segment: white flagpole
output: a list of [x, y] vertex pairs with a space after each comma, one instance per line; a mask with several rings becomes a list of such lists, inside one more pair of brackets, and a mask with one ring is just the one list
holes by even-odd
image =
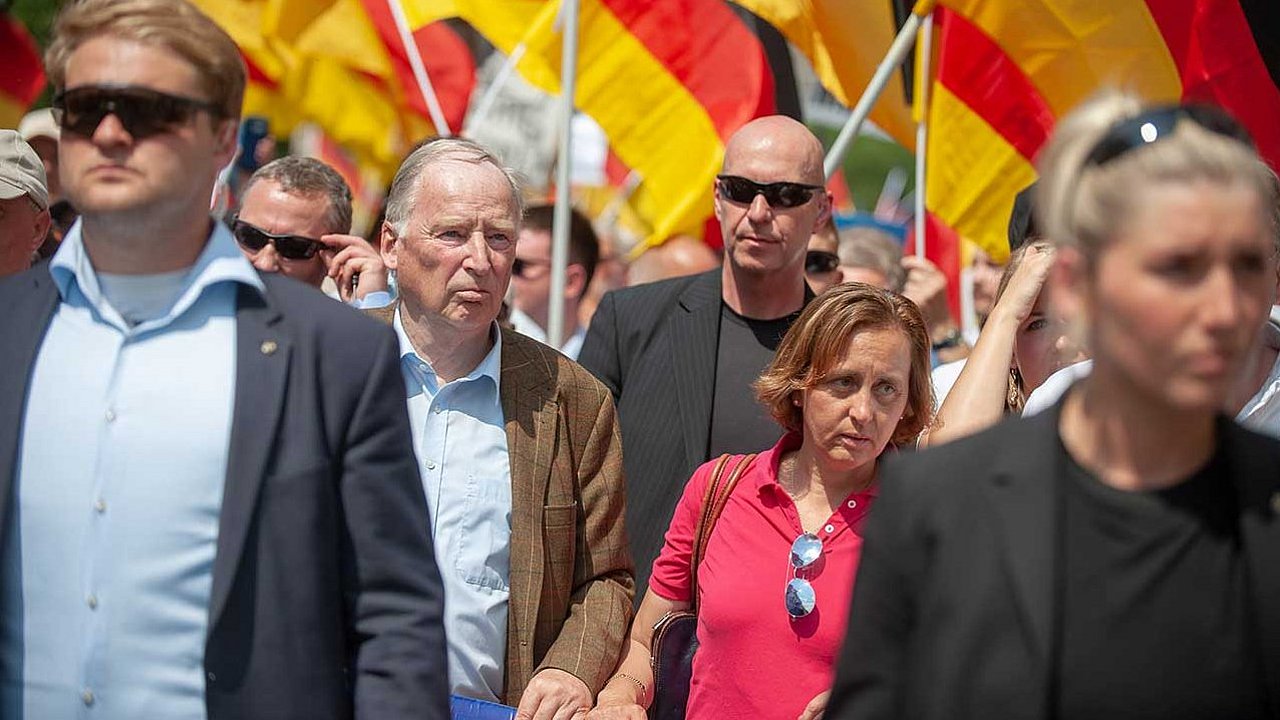
[[553, 217], [553, 234], [547, 336], [548, 344], [558, 349], [562, 345], [564, 328], [564, 288], [566, 283], [571, 203], [572, 123], [574, 103], [578, 41], [578, 0], [561, 0], [562, 51], [559, 143], [556, 178], [556, 198]]
[[890, 79], [893, 72], [903, 61], [910, 49], [923, 18], [932, 12], [938, 0], [918, 0], [908, 18], [899, 32], [886, 56], [877, 68], [867, 88], [859, 99], [824, 160], [825, 175], [827, 180], [835, 173], [875, 102]]
[[431, 119], [439, 136], [450, 136], [452, 132], [449, 127], [411, 31], [402, 4], [402, 0], [386, 0], [393, 17], [417, 84], [426, 104]]
[[931, 13], [923, 23], [920, 33], [920, 41], [917, 66], [919, 81], [916, 90], [920, 111], [916, 135], [915, 169], [916, 175], [915, 212], [915, 255], [920, 258], [925, 258], [927, 197], [926, 159], [928, 136], [928, 115], [930, 82], [931, 46], [933, 25]]

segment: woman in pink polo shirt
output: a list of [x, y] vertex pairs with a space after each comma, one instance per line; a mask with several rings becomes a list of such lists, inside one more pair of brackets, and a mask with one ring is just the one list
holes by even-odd
[[[709, 540], [698, 573], [699, 598], [697, 636], [700, 646], [694, 662], [687, 715], [690, 720], [748, 718], [752, 720], [816, 718], [824, 709], [848, 615], [848, 607], [861, 549], [860, 526], [875, 498], [878, 460], [886, 446], [912, 443], [931, 418], [932, 396], [929, 374], [929, 338], [917, 307], [902, 296], [859, 283], [836, 285], [809, 304], [783, 340], [772, 363], [756, 384], [757, 395], [787, 432], [775, 446], [753, 458], [729, 498]], [[692, 544], [715, 461], [695, 471], [676, 510], [617, 672], [601, 692], [590, 718], [643, 718], [652, 697], [650, 642], [654, 623], [669, 612], [689, 609]]]

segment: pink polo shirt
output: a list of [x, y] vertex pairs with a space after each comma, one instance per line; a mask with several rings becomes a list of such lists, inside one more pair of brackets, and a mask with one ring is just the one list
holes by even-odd
[[[776, 480], [781, 455], [800, 446], [800, 435], [788, 433], [773, 448], [759, 455], [738, 483], [711, 535], [699, 575], [701, 601], [697, 631], [700, 647], [694, 661], [693, 677], [687, 711], [689, 720], [796, 718], [811, 699], [832, 686], [835, 664], [845, 633], [854, 578], [861, 553], [860, 525], [875, 496], [876, 488], [849, 496], [816, 533], [823, 543], [823, 556], [803, 574], [815, 588], [816, 609], [806, 617], [792, 621], [784, 605], [785, 586], [791, 576], [788, 558], [792, 542], [803, 532], [794, 502]], [[698, 468], [684, 490], [650, 577], [650, 588], [660, 596], [676, 602], [690, 601], [690, 558], [704, 495], [715, 461]]]

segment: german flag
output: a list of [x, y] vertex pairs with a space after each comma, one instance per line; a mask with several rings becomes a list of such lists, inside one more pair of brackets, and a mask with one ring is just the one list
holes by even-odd
[[1280, 168], [1280, 6], [1272, 0], [1116, 0], [1066, 3], [1043, 0], [997, 3], [974, 0], [944, 0], [938, 15], [937, 73], [931, 88], [926, 205], [933, 216], [998, 257], [1007, 253], [1006, 227], [1015, 194], [1036, 179], [1032, 162], [1058, 119], [1103, 86], [1130, 90], [1151, 101], [1210, 101], [1223, 106], [1249, 127], [1265, 160]]
[[5, 68], [0, 74], [0, 128], [16, 128], [25, 113], [44, 88], [45, 80], [39, 51], [34, 40], [20, 21], [0, 10], [0, 67]]
[[[601, 125], [617, 158], [642, 179], [630, 203], [650, 227], [644, 245], [656, 244], [679, 232], [702, 237], [712, 206], [714, 177], [721, 167], [726, 139], [749, 119], [774, 112], [774, 78], [760, 41], [722, 0], [580, 0], [575, 105]], [[494, 2], [487, 0], [453, 0], [451, 9], [508, 55], [521, 45], [526, 51], [517, 68], [530, 83], [550, 93], [559, 93], [561, 34], [553, 25], [560, 3], [537, 0]]]

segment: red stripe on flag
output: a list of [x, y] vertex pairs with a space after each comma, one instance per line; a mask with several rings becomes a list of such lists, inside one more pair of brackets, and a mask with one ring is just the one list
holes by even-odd
[[34, 40], [17, 18], [0, 13], [0, 66], [3, 70], [0, 74], [0, 93], [24, 108], [31, 105], [45, 86], [45, 77], [38, 48]]
[[[725, 140], [748, 120], [775, 112], [773, 77], [760, 41], [722, 0], [685, 0], [658, 2], [647, 0], [600, 0], [603, 4], [693, 96], [707, 111], [721, 139]], [[743, 102], [753, 94], [757, 100], [751, 103]]]
[[1260, 54], [1246, 18], [1237, 0], [1147, 0], [1146, 5], [1162, 34], [1181, 77], [1184, 100], [1213, 102], [1228, 109], [1247, 126], [1257, 142], [1260, 153], [1273, 168], [1280, 168], [1280, 92], [1272, 79]]
[[276, 90], [279, 86], [277, 82], [269, 77], [249, 56], [242, 51], [241, 57], [246, 66], [247, 74], [247, 79], [249, 83], [260, 85], [272, 90]]
[[1055, 121], [1052, 112], [1040, 93], [1017, 64], [984, 32], [963, 16], [944, 8], [939, 8], [941, 58], [939, 62], [938, 80], [991, 126], [1029, 161], [1046, 141]]
[[[957, 232], [931, 212], [927, 212], [925, 226], [926, 243], [925, 248], [925, 256], [947, 277], [947, 300], [953, 319], [959, 319], [960, 299], [960, 256], [960, 238]], [[904, 255], [915, 255], [915, 223], [912, 222], [904, 247]]]
[[[476, 67], [470, 49], [462, 38], [450, 28], [445, 21], [437, 21], [413, 30], [414, 40], [450, 130], [457, 134], [461, 129], [476, 81]], [[363, 6], [388, 51], [406, 103], [413, 110], [424, 118], [430, 119], [428, 109], [386, 0], [363, 0]]]

